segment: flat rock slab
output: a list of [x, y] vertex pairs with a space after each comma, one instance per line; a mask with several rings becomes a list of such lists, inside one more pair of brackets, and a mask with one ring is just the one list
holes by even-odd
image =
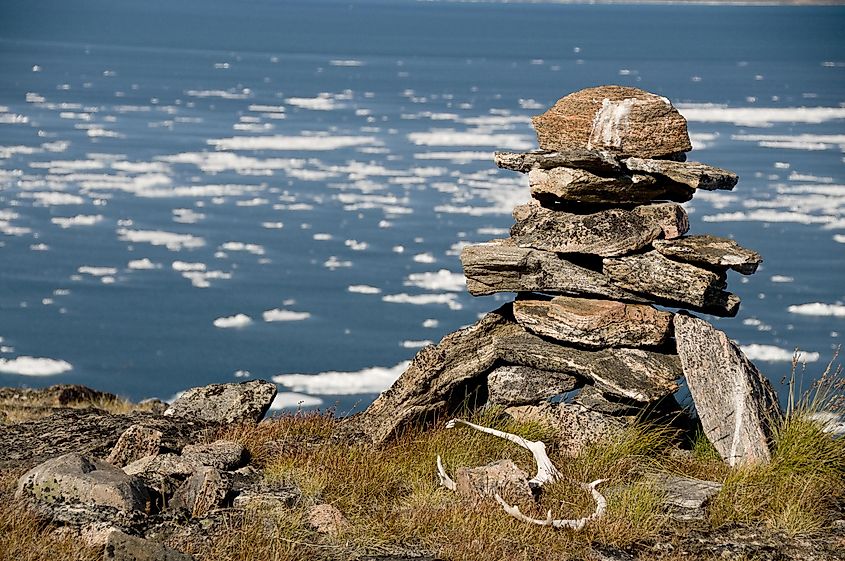
[[237, 442], [224, 440], [218, 440], [211, 443], [204, 444], [188, 445], [183, 448], [181, 457], [186, 461], [202, 466], [213, 467], [220, 470], [234, 470], [243, 466], [247, 455], [246, 450], [243, 445]]
[[557, 403], [543, 403], [536, 405], [530, 405], [507, 408], [504, 412], [519, 422], [535, 422], [543, 424], [554, 431], [560, 444], [561, 451], [570, 455], [576, 455], [586, 447], [616, 434], [632, 421], [634, 417], [628, 418], [614, 417], [593, 411], [577, 404]]
[[536, 151], [524, 153], [496, 152], [494, 158], [496, 165], [500, 168], [526, 173], [535, 168], [544, 169], [559, 167], [577, 168], [599, 173], [618, 173], [622, 171], [622, 167], [614, 157], [606, 152], [583, 150], [571, 150], [558, 152], [542, 151]]
[[632, 211], [621, 209], [610, 209], [588, 214], [577, 214], [549, 209], [536, 204], [529, 203], [516, 207], [513, 213], [516, 223], [511, 229], [512, 243], [518, 246], [563, 253], [578, 253], [605, 256], [621, 256], [648, 246], [662, 234], [662, 228], [655, 222], [646, 220]]
[[771, 456], [770, 442], [773, 427], [781, 417], [776, 393], [771, 385], [726, 334], [699, 318], [680, 314], [675, 316], [674, 323], [678, 352], [689, 389], [706, 435], [726, 462], [732, 466], [749, 463], [769, 462]]
[[115, 508], [121, 511], [144, 511], [151, 499], [149, 491], [140, 479], [126, 474], [119, 468], [107, 462], [73, 453], [69, 453], [47, 461], [33, 468], [19, 479], [15, 497], [30, 499], [44, 503], [60, 503], [75, 502]]
[[656, 401], [678, 390], [677, 380], [682, 376], [680, 361], [676, 355], [627, 348], [592, 350], [587, 350], [549, 342], [520, 328], [519, 332], [495, 336], [494, 344], [498, 358], [507, 363], [555, 371], [592, 380], [603, 392], [642, 402]]
[[256, 423], [263, 418], [270, 406], [277, 392], [276, 384], [261, 380], [255, 380], [247, 382], [224, 384], [216, 384], [188, 389], [164, 412], [164, 416], [175, 416], [200, 419], [205, 421], [228, 424], [242, 422], [251, 422]]
[[682, 206], [678, 204], [669, 202], [670, 203], [659, 203], [636, 206], [632, 211], [650, 223], [655, 224], [662, 229], [664, 239], [672, 239], [680, 237], [689, 230], [689, 226], [688, 215]]
[[740, 302], [738, 297], [723, 290], [726, 285], [724, 275], [712, 272], [687, 263], [681, 263], [670, 259], [655, 251], [650, 251], [646, 253], [621, 257], [607, 258], [603, 260], [603, 272], [613, 284], [648, 297], [662, 304], [689, 307], [715, 315], [732, 317], [737, 313]]
[[642, 403], [631, 402], [630, 400], [621, 400], [616, 396], [613, 400], [607, 396], [600, 390], [592, 385], [585, 385], [573, 399], [573, 403], [586, 407], [587, 409], [608, 415], [617, 416], [635, 416], [643, 413], [644, 409]]
[[505, 365], [496, 368], [487, 376], [488, 398], [487, 404], [505, 407], [535, 403], [570, 391], [579, 386], [582, 382], [576, 377], [563, 373], [522, 366]]
[[719, 168], [696, 162], [677, 162], [673, 161], [636, 158], [629, 158], [623, 161], [627, 169], [632, 172], [646, 173], [655, 176], [659, 179], [667, 180], [682, 184], [693, 189], [716, 190], [732, 190], [738, 182], [738, 177], [735, 173]]
[[720, 483], [665, 473], [655, 474], [649, 478], [664, 495], [664, 503], [673, 508], [691, 510], [702, 510], [710, 500], [721, 491], [723, 485]]
[[548, 300], [523, 299], [514, 302], [514, 315], [518, 323], [533, 333], [569, 343], [601, 348], [625, 346], [630, 347], [656, 346], [664, 343], [670, 337], [672, 314], [643, 304], [628, 304], [616, 301], [561, 296]]
[[455, 481], [457, 494], [465, 498], [477, 500], [482, 497], [493, 498], [497, 494], [510, 503], [533, 500], [533, 494], [528, 481], [528, 474], [516, 466], [512, 460], [507, 459], [498, 461], [479, 467], [461, 467], [457, 469]]
[[553, 252], [517, 247], [507, 240], [497, 240], [489, 243], [468, 246], [463, 249], [460, 257], [467, 280], [468, 291], [475, 296], [491, 294], [498, 292], [546, 292], [605, 297], [612, 299], [640, 302], [649, 301], [646, 297], [616, 285], [605, 275], [562, 258]]
[[194, 561], [195, 557], [180, 552], [159, 543], [126, 534], [120, 531], [113, 531], [108, 534], [103, 559], [107, 561]]
[[657, 200], [684, 202], [692, 198], [693, 191], [685, 186], [668, 182], [658, 182], [653, 176], [638, 174], [619, 174], [607, 176], [600, 176], [582, 169], [559, 167], [546, 170], [537, 167], [529, 171], [528, 176], [531, 196], [540, 201], [557, 201], [570, 203], [615, 204], [642, 204]]
[[708, 235], [697, 235], [671, 240], [656, 240], [653, 245], [658, 252], [671, 259], [719, 269], [732, 269], [742, 274], [747, 275], [753, 274], [762, 260], [761, 255], [753, 250], [744, 248], [731, 239]]
[[542, 149], [563, 151], [576, 149], [605, 150], [621, 156], [633, 156], [645, 158], [658, 158], [691, 150], [686, 121], [666, 98], [636, 88], [617, 86], [602, 86], [581, 90], [562, 98], [544, 114], [533, 117], [532, 122], [536, 130], [539, 144]]

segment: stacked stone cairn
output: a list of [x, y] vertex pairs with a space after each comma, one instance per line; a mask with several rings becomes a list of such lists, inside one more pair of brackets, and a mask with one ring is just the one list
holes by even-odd
[[[517, 420], [543, 422], [555, 430], [564, 449], [574, 453], [652, 410], [678, 405], [673, 396], [684, 376], [706, 434], [729, 464], [769, 460], [770, 423], [780, 414], [773, 388], [726, 335], [690, 312], [732, 317], [738, 312], [739, 298], [725, 289], [728, 268], [746, 275], [754, 273], [762, 257], [729, 239], [706, 235], [688, 235], [688, 215], [679, 203], [691, 200], [696, 190], [733, 189], [739, 179], [733, 172], [685, 160], [691, 145], [685, 120], [666, 98], [635, 88], [604, 86], [572, 93], [532, 120], [541, 150], [525, 153], [496, 153], [497, 166], [527, 174], [532, 200], [515, 208], [511, 237], [464, 248], [461, 258], [469, 292], [477, 297], [499, 292], [517, 292], [517, 299], [419, 352], [405, 373], [363, 413], [350, 422], [376, 443], [384, 443], [410, 424], [443, 420], [466, 407], [499, 407]], [[664, 308], [681, 308], [677, 314]]]

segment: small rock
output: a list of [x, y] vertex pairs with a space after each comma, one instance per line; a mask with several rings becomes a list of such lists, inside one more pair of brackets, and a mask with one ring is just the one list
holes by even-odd
[[115, 529], [108, 536], [103, 559], [117, 561], [193, 561], [194, 557], [170, 548], [162, 544], [126, 534]]
[[753, 274], [762, 260], [761, 255], [755, 251], [744, 248], [731, 239], [708, 235], [697, 235], [670, 240], [656, 240], [653, 245], [658, 252], [671, 259], [719, 269], [732, 269], [742, 274], [747, 275]]
[[635, 156], [645, 158], [659, 158], [691, 150], [686, 121], [666, 98], [636, 88], [616, 86], [600, 86], [579, 91], [563, 97], [545, 113], [532, 118], [540, 147], [546, 150], [571, 150], [575, 149], [606, 150], [620, 156]]
[[263, 418], [270, 406], [277, 392], [276, 384], [261, 380], [255, 380], [241, 383], [215, 384], [189, 389], [168, 407], [163, 415], [195, 418], [210, 422], [226, 423], [227, 424], [252, 421], [256, 423]]
[[151, 499], [149, 491], [140, 479], [126, 474], [119, 468], [109, 463], [73, 453], [70, 453], [47, 461], [30, 470], [19, 479], [16, 498], [31, 498], [39, 502], [48, 503], [75, 502], [111, 507], [124, 511], [144, 511]]
[[678, 313], [674, 319], [675, 332], [678, 352], [687, 384], [705, 433], [725, 461], [732, 466], [748, 463], [767, 463], [771, 458], [770, 442], [772, 435], [772, 427], [781, 417], [776, 391], [728, 336], [702, 319]]
[[534, 202], [516, 207], [513, 214], [517, 222], [511, 229], [512, 242], [519, 246], [562, 253], [575, 253], [605, 256], [618, 256], [635, 251], [647, 246], [662, 234], [662, 229], [655, 223], [648, 222], [638, 215], [630, 211], [622, 209], [610, 209], [588, 214], [577, 214], [547, 209]]
[[319, 533], [331, 535], [337, 535], [342, 533], [350, 528], [350, 524], [341, 511], [331, 504], [323, 503], [310, 508], [307, 514], [307, 519], [310, 526]]
[[163, 433], [153, 428], [137, 424], [131, 426], [122, 433], [106, 460], [116, 466], [123, 467], [141, 458], [158, 454], [162, 444]]
[[533, 494], [528, 481], [528, 474], [516, 466], [512, 460], [508, 459], [493, 462], [481, 467], [470, 468], [466, 467], [459, 467], [456, 474], [456, 492], [462, 497], [476, 500], [482, 497], [492, 498], [498, 494], [511, 504], [520, 501], [533, 499]]
[[252, 508], [257, 509], [264, 509], [271, 510], [289, 508], [293, 507], [300, 499], [302, 495], [300, 490], [294, 487], [283, 488], [270, 491], [245, 491], [235, 497], [232, 504], [234, 508], [248, 509]]
[[533, 333], [568, 343], [600, 348], [625, 346], [634, 347], [661, 345], [670, 337], [672, 314], [643, 304], [627, 304], [616, 301], [559, 296], [549, 300], [522, 299], [514, 302], [514, 316], [519, 323]]
[[682, 509], [690, 512], [682, 513], [682, 516], [693, 517], [703, 516], [703, 509], [710, 500], [721, 491], [723, 485], [719, 483], [681, 476], [668, 474], [655, 474], [650, 478], [657, 488], [665, 494], [664, 503], [674, 509]]
[[226, 471], [240, 468], [243, 464], [246, 457], [246, 451], [243, 445], [237, 442], [222, 440], [218, 440], [209, 444], [188, 445], [183, 448], [182, 453], [182, 459], [190, 463], [204, 466], [213, 467], [217, 469]]
[[576, 455], [587, 446], [615, 434], [632, 421], [635, 417], [620, 417], [606, 415], [576, 404], [561, 403], [546, 403], [508, 408], [504, 412], [519, 422], [538, 422], [555, 431], [561, 446], [561, 450], [570, 455]]
[[129, 475], [136, 475], [148, 478], [158, 478], [162, 477], [167, 478], [171, 477], [181, 479], [189, 476], [194, 472], [198, 465], [187, 460], [176, 454], [158, 454], [160, 455], [150, 456], [134, 461], [123, 468], [124, 472]]
[[488, 392], [488, 404], [505, 407], [516, 405], [523, 405], [538, 402], [565, 393], [574, 389], [579, 383], [578, 379], [567, 374], [522, 366], [505, 365], [495, 368], [488, 376], [487, 380]]
[[194, 517], [199, 518], [205, 516], [211, 511], [222, 506], [231, 487], [230, 476], [212, 467], [200, 467], [177, 489], [172, 498], [168, 508], [174, 510], [187, 510]]

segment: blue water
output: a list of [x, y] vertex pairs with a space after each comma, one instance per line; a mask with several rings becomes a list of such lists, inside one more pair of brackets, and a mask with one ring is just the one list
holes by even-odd
[[[845, 10], [841, 7], [779, 7], [516, 4], [391, 1], [114, 1], [4, 0], [0, 6], [0, 351], [0, 385], [86, 384], [134, 398], [167, 397], [194, 385], [294, 373], [321, 374], [311, 385], [280, 377], [287, 402], [342, 408], [366, 405], [425, 341], [434, 341], [503, 303], [506, 296], [473, 299], [459, 287], [459, 245], [506, 236], [512, 206], [528, 198], [525, 177], [495, 169], [490, 156], [495, 149], [530, 149], [536, 144], [527, 119], [572, 90], [605, 83], [637, 86], [667, 96], [687, 115], [695, 149], [690, 158], [736, 171], [742, 178], [734, 193], [705, 194], [688, 204], [693, 232], [727, 235], [762, 253], [766, 262], [753, 277], [730, 276], [730, 288], [744, 299], [738, 318], [714, 321], [746, 348], [759, 366], [776, 382], [790, 370], [786, 357], [797, 347], [806, 353], [808, 378], [821, 372], [845, 330], [845, 129]], [[411, 274], [441, 271], [445, 285], [419, 284]], [[215, 320], [241, 314], [253, 321], [240, 327], [215, 327]], [[202, 267], [210, 277], [185, 278], [185, 269]], [[249, 143], [261, 137], [279, 137], [254, 150]], [[284, 321], [263, 321], [267, 310], [277, 310]], [[435, 303], [401, 303], [427, 293]], [[144, 259], [150, 268], [130, 268], [129, 262]]]

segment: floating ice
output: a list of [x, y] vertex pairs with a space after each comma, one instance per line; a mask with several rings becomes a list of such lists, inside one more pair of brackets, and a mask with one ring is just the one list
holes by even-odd
[[323, 404], [323, 400], [319, 398], [296, 392], [281, 392], [276, 395], [269, 408], [272, 411], [302, 407], [313, 407]]
[[349, 395], [378, 393], [388, 388], [409, 366], [410, 361], [403, 361], [393, 367], [371, 367], [352, 372], [330, 371], [314, 374], [281, 374], [271, 377], [274, 382], [289, 388], [294, 391], [317, 395]]
[[719, 104], [688, 104], [680, 103], [675, 106], [688, 122], [712, 122], [731, 123], [738, 126], [763, 127], [769, 127], [777, 123], [799, 123], [818, 124], [833, 120], [845, 119], [845, 108], [837, 107], [789, 107], [785, 108], [759, 107], [732, 108]]
[[308, 110], [329, 111], [343, 108], [345, 105], [336, 101], [331, 94], [327, 94], [323, 93], [313, 98], [308, 98], [294, 97], [285, 99], [286, 103], [293, 106]]
[[102, 221], [104, 217], [101, 215], [79, 215], [72, 217], [55, 217], [51, 218], [51, 222], [65, 229], [76, 226], [92, 226]]
[[364, 65], [363, 61], [358, 60], [354, 59], [334, 59], [329, 61], [329, 64], [333, 66], [344, 67], [359, 67]]
[[367, 145], [378, 145], [379, 141], [375, 137], [369, 136], [319, 136], [315, 135], [287, 136], [274, 136], [244, 137], [236, 137], [207, 140], [208, 144], [212, 145], [218, 150], [265, 150], [288, 151], [328, 151], [351, 147]]
[[336, 256], [330, 256], [328, 260], [323, 263], [323, 266], [332, 270], [339, 268], [346, 268], [352, 266], [352, 262], [339, 260]]
[[173, 270], [181, 272], [192, 271], [204, 271], [207, 269], [207, 265], [203, 263], [199, 262], [187, 262], [178, 260], [172, 262], [171, 266]]
[[161, 268], [161, 265], [153, 262], [148, 258], [141, 258], [143, 259], [133, 260], [129, 261], [128, 265], [127, 265], [129, 269], [138, 270], [149, 270]]
[[247, 243], [235, 241], [230, 241], [221, 245], [219, 249], [226, 251], [238, 251], [247, 252], [256, 255], [264, 255], [265, 249], [261, 246], [257, 244]]
[[305, 320], [311, 317], [310, 312], [299, 312], [281, 309], [271, 309], [263, 312], [262, 317], [265, 322], [299, 321]]
[[213, 326], [220, 328], [239, 328], [244, 327], [252, 323], [252, 319], [248, 315], [241, 313], [235, 315], [216, 318], [213, 322]]
[[78, 273], [83, 274], [87, 274], [92, 276], [99, 277], [115, 275], [118, 271], [116, 268], [108, 267], [80, 266], [77, 270]]
[[350, 293], [371, 294], [378, 294], [382, 292], [380, 288], [367, 285], [350, 285], [347, 289]]
[[79, 205], [84, 204], [85, 198], [73, 194], [61, 192], [34, 192], [21, 194], [24, 197], [35, 199], [35, 204], [42, 206]]
[[797, 361], [807, 363], [815, 362], [819, 359], [820, 354], [816, 352], [793, 351], [771, 345], [759, 344], [741, 345], [741, 349], [748, 359], [753, 361], [776, 362], [791, 362], [794, 355], [797, 355]]
[[351, 249], [349, 250], [356, 251], [365, 251], [370, 245], [366, 242], [362, 242], [355, 240], [351, 239], [349, 240], [345, 240], [345, 245]]
[[450, 129], [434, 129], [427, 132], [417, 132], [408, 134], [408, 138], [413, 144], [421, 146], [490, 146], [498, 149], [529, 150], [533, 148], [534, 144], [529, 136], [517, 134], [492, 134], [484, 132], [461, 132]]
[[64, 360], [26, 356], [20, 356], [13, 359], [0, 358], [0, 373], [28, 376], [51, 376], [63, 373], [72, 370], [72, 365]]
[[463, 308], [462, 304], [457, 301], [457, 295], [453, 293], [430, 294], [412, 295], [405, 293], [399, 293], [382, 296], [383, 302], [418, 305], [445, 304], [452, 310], [459, 310]]
[[414, 255], [413, 259], [415, 262], [429, 264], [436, 262], [436, 258], [429, 252], [425, 252], [420, 254]]
[[133, 243], [148, 243], [155, 246], [163, 246], [172, 251], [179, 251], [183, 249], [196, 249], [205, 245], [204, 239], [190, 234], [181, 234], [158, 230], [134, 230], [122, 228], [117, 230], [118, 235], [121, 240], [127, 241]]
[[412, 349], [421, 348], [432, 344], [432, 341], [428, 340], [406, 340], [402, 341], [400, 345], [404, 348]]
[[433, 152], [415, 153], [413, 158], [421, 160], [445, 160], [457, 164], [467, 163], [475, 161], [489, 161], [493, 159], [493, 152], [469, 151], [455, 151], [451, 152], [441, 151]]
[[815, 302], [797, 305], [789, 305], [788, 311], [795, 314], [828, 317], [845, 317], [845, 305], [837, 304], [831, 304]]
[[409, 275], [404, 283], [405, 286], [415, 286], [426, 290], [462, 292], [466, 289], [466, 283], [464, 275], [459, 273], [455, 273], [445, 269], [441, 269], [436, 272], [413, 273]]
[[794, 278], [789, 276], [779, 275], [774, 275], [770, 277], [771, 282], [778, 283], [790, 283], [794, 281]]
[[845, 135], [829, 135], [809, 134], [787, 135], [754, 135], [742, 134], [730, 136], [734, 140], [756, 142], [759, 146], [769, 148], [789, 149], [817, 151], [837, 149], [841, 150], [845, 149]]

